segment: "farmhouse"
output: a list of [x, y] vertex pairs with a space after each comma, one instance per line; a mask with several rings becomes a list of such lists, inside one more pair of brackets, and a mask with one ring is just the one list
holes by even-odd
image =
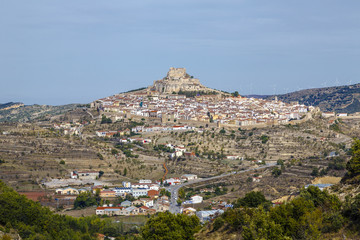
[[185, 181], [189, 181], [197, 179], [197, 175], [193, 174], [185, 174], [181, 176], [181, 180]]

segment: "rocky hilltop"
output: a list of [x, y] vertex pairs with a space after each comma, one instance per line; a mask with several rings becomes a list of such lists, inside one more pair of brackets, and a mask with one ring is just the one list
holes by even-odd
[[151, 91], [156, 91], [162, 93], [177, 93], [180, 91], [186, 92], [191, 91], [200, 91], [209, 92], [215, 90], [208, 88], [204, 86], [200, 83], [199, 79], [194, 78], [187, 73], [185, 68], [177, 68], [171, 67], [167, 74], [167, 76], [160, 80], [154, 81], [154, 84], [147, 89]]

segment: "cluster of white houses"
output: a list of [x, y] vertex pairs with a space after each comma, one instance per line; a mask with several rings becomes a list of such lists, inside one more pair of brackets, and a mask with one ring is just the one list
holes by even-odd
[[63, 134], [66, 135], [77, 135], [81, 134], [81, 131], [83, 127], [83, 124], [79, 123], [63, 123], [59, 124], [54, 124], [54, 129], [63, 131]]
[[116, 206], [110, 205], [106, 205], [96, 208], [96, 215], [106, 215], [110, 216], [123, 215], [142, 215], [153, 214], [157, 212], [164, 212], [169, 210], [170, 204], [169, 198], [166, 196], [160, 196], [162, 197], [150, 198], [139, 198], [133, 201], [125, 200], [120, 204]]
[[[136, 200], [131, 202], [126, 200], [118, 206], [104, 206], [96, 208], [96, 214], [101, 215], [126, 215], [147, 214], [151, 214], [156, 212], [169, 210], [170, 203], [168, 198], [165, 196], [160, 197], [160, 183], [158, 182], [153, 183], [151, 180], [143, 179], [136, 183], [126, 182], [124, 181], [120, 187], [109, 188], [101, 186], [96, 186], [84, 188], [76, 188], [72, 187], [58, 188], [54, 191], [57, 195], [77, 195], [83, 192], [91, 192], [94, 194], [98, 193], [101, 198], [110, 200], [119, 197], [126, 198], [127, 195], [131, 195], [138, 200]], [[180, 183], [197, 179], [197, 175], [191, 174], [185, 174], [178, 178], [170, 178], [165, 180], [165, 183], [172, 185], [180, 184]], [[85, 178], [96, 178], [99, 173], [90, 171], [73, 171], [70, 177]], [[192, 203], [197, 203], [202, 202], [202, 197], [197, 195], [191, 198]]]
[[[260, 124], [284, 124], [293, 119], [299, 119], [314, 108], [296, 103], [290, 104], [275, 100], [272, 101], [260, 99], [240, 97], [221, 97], [218, 95], [207, 95], [188, 98], [180, 95], [155, 95], [142, 92], [135, 92], [131, 93], [121, 94], [100, 99], [93, 102], [92, 106], [106, 112], [113, 112], [121, 114], [141, 116], [140, 117], [160, 118], [165, 121], [172, 121], [177, 119], [204, 122], [210, 122], [242, 126], [250, 126]], [[141, 129], [136, 131], [154, 131], [181, 130], [175, 126], [170, 129], [166, 128], [159, 128], [155, 126]]]

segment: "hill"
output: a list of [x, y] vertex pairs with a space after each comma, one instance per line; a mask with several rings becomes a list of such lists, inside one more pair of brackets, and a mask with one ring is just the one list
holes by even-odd
[[198, 93], [203, 93], [199, 95], [208, 94], [223, 94], [222, 92], [217, 90], [206, 87], [200, 83], [199, 79], [197, 79], [187, 73], [185, 68], [175, 68], [171, 67], [167, 74], [167, 76], [159, 80], [155, 81], [153, 85], [148, 87], [147, 90], [148, 93], [153, 92], [157, 92], [163, 94], [170, 94], [174, 93], [187, 95], [185, 93], [195, 93], [194, 97]]
[[[285, 102], [290, 102], [297, 101], [301, 104], [309, 105], [319, 107], [322, 111], [327, 112], [332, 111], [346, 113], [354, 113], [360, 111], [360, 84], [353, 84], [355, 85], [340, 86], [321, 88], [307, 89], [280, 95], [277, 95], [278, 99]], [[274, 98], [274, 96], [267, 96], [266, 99]]]
[[[49, 119], [54, 116], [65, 113], [76, 108], [77, 108], [78, 104], [72, 104], [56, 106], [44, 105], [25, 105], [21, 103], [9, 103], [5, 104], [0, 104], [0, 122], [26, 122], [34, 120], [40, 120]], [[16, 109], [15, 106], [19, 106]], [[18, 104], [22, 104], [21, 106]]]
[[16, 108], [23, 106], [24, 106], [24, 104], [20, 102], [7, 102], [9, 103], [0, 104], [0, 110], [6, 110]]

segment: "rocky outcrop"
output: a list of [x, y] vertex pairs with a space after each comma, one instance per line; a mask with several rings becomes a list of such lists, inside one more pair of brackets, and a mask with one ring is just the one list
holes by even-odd
[[213, 91], [213, 89], [208, 88], [204, 86], [200, 83], [199, 79], [194, 78], [188, 74], [186, 73], [186, 69], [184, 68], [174, 68], [172, 66], [167, 74], [167, 76], [160, 80], [154, 81], [154, 84], [148, 88], [148, 89], [152, 91], [156, 91], [162, 93], [170, 93], [182, 91]]

